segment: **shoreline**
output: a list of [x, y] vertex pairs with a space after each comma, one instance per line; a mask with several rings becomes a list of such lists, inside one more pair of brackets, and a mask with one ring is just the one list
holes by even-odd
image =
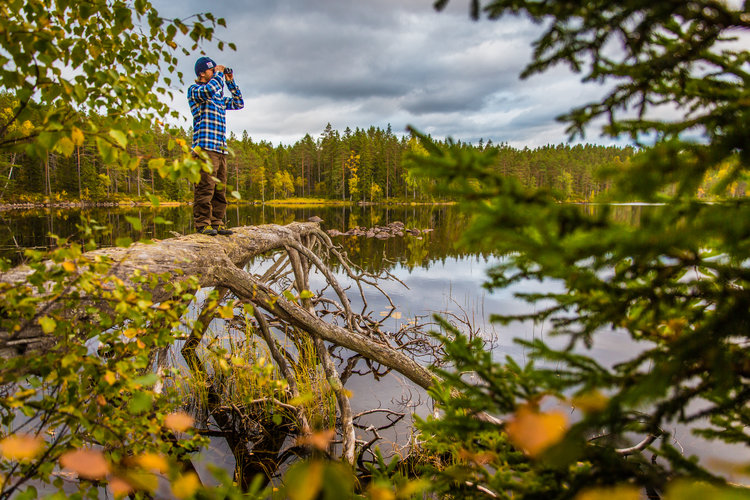
[[[151, 202], [136, 202], [128, 201], [106, 202], [57, 201], [56, 201], [54, 202], [18, 202], [0, 203], [0, 211], [39, 209], [78, 209], [115, 207], [127, 208], [140, 207], [142, 206], [149, 207], [153, 206]], [[160, 202], [157, 208], [179, 206], [186, 203], [180, 202], [169, 201], [165, 202]]]
[[[0, 203], [0, 212], [18, 210], [75, 209], [108, 208], [132, 208], [141, 207], [156, 208], [186, 206], [191, 206], [193, 202], [167, 201], [161, 201], [156, 207], [149, 201], [123, 201], [101, 202], [73, 201], [58, 201], [48, 202], [16, 202]], [[228, 206], [245, 205], [293, 208], [322, 207], [327, 206], [334, 207], [339, 206], [343, 207], [358, 206], [432, 206], [455, 205], [454, 201], [430, 202], [387, 201], [381, 202], [355, 202], [336, 200], [323, 200], [313, 199], [309, 200], [299, 199], [291, 199], [289, 200], [275, 200], [263, 202], [255, 201], [251, 202], [229, 203]]]

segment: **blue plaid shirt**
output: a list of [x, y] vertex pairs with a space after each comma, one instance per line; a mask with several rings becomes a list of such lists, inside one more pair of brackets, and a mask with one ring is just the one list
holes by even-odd
[[206, 83], [197, 83], [190, 86], [188, 90], [188, 100], [193, 118], [193, 126], [192, 147], [227, 154], [226, 135], [226, 110], [235, 110], [244, 108], [244, 102], [240, 90], [234, 81], [225, 83], [233, 97], [224, 97], [223, 93], [224, 81], [224, 76], [222, 72], [218, 72]]

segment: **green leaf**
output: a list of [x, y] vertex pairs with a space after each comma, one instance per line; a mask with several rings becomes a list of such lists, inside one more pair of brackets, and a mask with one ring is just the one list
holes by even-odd
[[131, 414], [138, 414], [143, 412], [147, 410], [152, 406], [153, 399], [150, 393], [139, 391], [134, 393], [133, 397], [129, 402], [128, 409]]
[[127, 139], [127, 135], [123, 132], [119, 130], [115, 129], [111, 129], [109, 132], [109, 136], [113, 138], [118, 145], [122, 148], [126, 148], [128, 142]]
[[138, 231], [142, 230], [142, 225], [141, 220], [137, 217], [129, 216], [125, 216], [125, 218], [131, 225], [136, 231]]
[[32, 486], [30, 486], [16, 497], [17, 500], [32, 500], [37, 498], [38, 497], [38, 493], [36, 488]]
[[97, 136], [96, 141], [97, 148], [102, 158], [105, 163], [113, 163], [116, 159], [116, 151], [109, 142]]
[[149, 387], [155, 385], [159, 380], [159, 376], [155, 373], [149, 373], [149, 374], [142, 376], [132, 380], [131, 383], [134, 385]]
[[174, 223], [173, 222], [162, 217], [158, 216], [154, 218], [153, 222], [158, 225], [171, 225]]
[[75, 149], [75, 145], [71, 139], [66, 137], [62, 137], [57, 143], [55, 147], [55, 151], [62, 153], [66, 158], [71, 156]]
[[148, 165], [149, 169], [153, 170], [157, 170], [157, 171], [163, 168], [166, 162], [167, 161], [163, 158], [159, 158], [157, 159], [153, 159], [149, 160]]
[[54, 332], [57, 324], [55, 320], [47, 316], [46, 316], [39, 319], [38, 322], [42, 328], [42, 329], [45, 334], [49, 334]]
[[131, 238], [127, 237], [119, 237], [121, 238], [117, 238], [115, 244], [119, 247], [129, 247], [133, 242]]

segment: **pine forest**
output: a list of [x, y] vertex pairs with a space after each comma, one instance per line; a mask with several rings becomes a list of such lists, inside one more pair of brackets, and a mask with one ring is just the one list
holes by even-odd
[[[246, 131], [241, 137], [231, 133], [228, 143], [231, 153], [228, 163], [228, 190], [243, 200], [266, 202], [294, 197], [361, 202], [379, 202], [390, 200], [409, 202], [439, 201], [431, 198], [428, 181], [409, 175], [402, 161], [406, 152], [424, 152], [417, 140], [408, 133], [395, 133], [390, 126], [385, 130], [379, 128], [334, 130], [329, 123], [317, 137], [308, 134], [292, 145], [278, 145], [249, 137]], [[56, 200], [80, 200], [95, 203], [156, 196], [163, 201], [192, 201], [192, 186], [188, 180], [160, 176], [157, 169], [149, 166], [149, 160], [156, 158], [177, 158], [191, 137], [191, 129], [153, 124], [150, 132], [128, 142], [127, 151], [135, 161], [124, 167], [118, 162], [105, 161], [106, 153], [100, 150], [94, 140], [82, 140], [80, 145], [70, 142], [71, 154], [65, 154], [60, 145], [40, 159], [35, 155], [4, 151], [0, 152], [0, 202]], [[632, 147], [563, 144], [521, 149], [481, 140], [477, 144], [459, 143], [462, 148], [476, 151], [497, 150], [495, 167], [501, 175], [516, 178], [527, 188], [547, 188], [561, 201], [592, 201], [609, 187], [596, 173], [603, 168], [621, 168], [635, 152]], [[0, 95], [0, 112], [7, 113], [15, 106], [11, 94]], [[32, 122], [17, 125], [17, 134], [23, 134], [23, 127], [34, 127]], [[39, 107], [40, 121], [45, 112]]]

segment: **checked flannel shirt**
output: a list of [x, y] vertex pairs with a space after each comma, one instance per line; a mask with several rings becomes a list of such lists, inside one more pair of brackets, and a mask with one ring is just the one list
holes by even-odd
[[193, 118], [193, 125], [192, 148], [200, 147], [202, 149], [227, 154], [226, 135], [226, 110], [235, 110], [244, 108], [244, 102], [239, 88], [234, 81], [225, 83], [233, 97], [224, 97], [223, 93], [224, 81], [224, 72], [218, 72], [206, 83], [199, 83], [191, 85], [188, 90], [188, 100]]

